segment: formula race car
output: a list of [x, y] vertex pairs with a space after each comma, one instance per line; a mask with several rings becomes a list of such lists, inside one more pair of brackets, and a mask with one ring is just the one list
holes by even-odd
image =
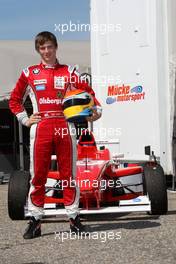
[[[130, 212], [145, 211], [151, 214], [155, 214], [159, 215], [167, 213], [168, 205], [166, 183], [166, 179], [162, 168], [153, 154], [151, 155], [149, 146], [146, 148], [146, 152], [149, 156], [148, 161], [137, 162], [127, 161], [123, 157], [116, 155], [111, 158], [110, 151], [103, 143], [108, 142], [99, 142], [99, 147], [92, 134], [89, 130], [85, 129], [78, 140], [77, 147], [77, 169], [76, 182], [80, 189], [80, 214], [99, 214], [125, 212]], [[8, 209], [9, 215], [12, 220], [21, 220], [29, 216], [29, 214], [26, 202], [29, 189], [30, 173], [25, 171], [15, 171], [10, 178], [8, 192]], [[56, 161], [52, 159], [51, 166], [51, 170], [49, 171], [45, 191], [45, 201], [44, 212], [45, 216], [53, 216], [66, 214], [64, 207], [63, 192], [63, 187], [61, 183], [59, 171], [55, 165]]]

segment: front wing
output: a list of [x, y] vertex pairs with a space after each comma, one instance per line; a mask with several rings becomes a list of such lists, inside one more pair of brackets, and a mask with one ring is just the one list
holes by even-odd
[[[102, 207], [99, 209], [92, 209], [88, 210], [84, 209], [80, 209], [80, 215], [102, 214], [115, 213], [121, 213], [140, 212], [150, 212], [151, 210], [151, 203], [148, 197], [149, 196], [139, 196], [139, 197], [129, 200], [123, 200], [119, 201], [119, 206], [114, 206]], [[66, 210], [64, 209], [58, 209], [56, 208], [56, 204], [45, 204], [44, 209], [44, 217], [53, 216], [66, 216]], [[30, 215], [26, 207], [26, 210], [25, 217], [29, 217]]]

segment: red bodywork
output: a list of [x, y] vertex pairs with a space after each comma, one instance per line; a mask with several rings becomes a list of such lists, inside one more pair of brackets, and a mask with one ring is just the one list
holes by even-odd
[[[110, 153], [108, 149], [103, 146], [100, 150], [97, 147], [93, 134], [89, 131], [85, 130], [80, 137], [77, 146], [77, 172], [76, 181], [80, 189], [80, 207], [84, 209], [99, 209], [102, 205], [106, 204], [111, 205], [118, 205], [119, 200], [127, 200], [135, 198], [143, 194], [143, 192], [135, 192], [125, 193], [122, 185], [120, 179], [127, 176], [139, 175], [143, 173], [143, 168], [135, 164], [131, 165], [131, 164], [126, 167], [121, 167], [121, 165], [111, 160]], [[61, 196], [55, 197], [58, 195], [50, 196], [45, 195], [45, 203], [55, 203], [59, 206], [59, 205], [63, 206], [63, 202], [62, 191], [58, 190]], [[60, 180], [59, 171], [49, 171], [48, 178], [57, 180], [58, 181]]]

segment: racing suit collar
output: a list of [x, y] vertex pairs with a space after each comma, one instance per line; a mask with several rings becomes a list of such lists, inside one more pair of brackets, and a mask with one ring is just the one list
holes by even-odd
[[42, 61], [40, 64], [43, 68], [48, 69], [55, 69], [59, 67], [60, 65], [58, 60], [56, 58], [56, 63], [52, 65], [43, 64]]

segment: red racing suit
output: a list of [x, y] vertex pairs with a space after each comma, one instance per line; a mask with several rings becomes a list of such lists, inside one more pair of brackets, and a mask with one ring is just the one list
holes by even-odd
[[62, 104], [62, 100], [68, 87], [71, 85], [76, 88], [84, 90], [90, 93], [93, 97], [98, 110], [101, 111], [101, 107], [91, 87], [85, 82], [80, 81], [79, 75], [74, 67], [63, 65], [57, 63], [53, 66], [48, 66], [41, 63], [24, 69], [13, 90], [9, 102], [9, 106], [11, 110], [17, 117], [20, 122], [25, 125], [28, 118], [27, 114], [23, 106], [23, 103], [28, 94], [32, 102], [33, 113], [39, 113], [41, 116], [41, 120], [39, 123], [31, 125], [30, 134], [30, 169], [31, 179], [28, 200], [28, 211], [36, 218], [41, 218], [43, 214], [43, 210], [45, 193], [45, 185], [53, 151], [56, 153], [61, 179], [68, 180], [68, 185], [63, 190], [64, 202], [67, 214], [69, 218], [75, 218], [78, 213], [79, 197], [79, 191], [78, 187], [74, 187], [69, 184], [70, 179], [74, 179], [76, 175], [76, 160], [77, 156], [76, 151], [76, 135], [72, 135], [70, 132], [74, 124], [72, 123], [67, 123], [63, 115]]

